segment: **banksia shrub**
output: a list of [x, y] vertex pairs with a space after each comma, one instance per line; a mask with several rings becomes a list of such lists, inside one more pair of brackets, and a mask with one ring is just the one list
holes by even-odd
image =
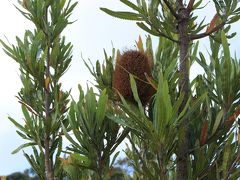
[[151, 72], [150, 61], [147, 55], [144, 53], [140, 51], [133, 50], [129, 50], [118, 56], [116, 62], [115, 69], [113, 77], [113, 88], [117, 91], [127, 100], [135, 103], [135, 102], [131, 88], [129, 74], [132, 74], [135, 78], [136, 83], [139, 97], [143, 105], [147, 104], [154, 93], [154, 89], [152, 87], [148, 82], [146, 78], [146, 73], [150, 78], [151, 76]]

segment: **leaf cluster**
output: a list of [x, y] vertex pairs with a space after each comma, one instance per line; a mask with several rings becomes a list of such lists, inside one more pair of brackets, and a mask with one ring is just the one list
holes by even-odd
[[[49, 154], [49, 161], [55, 172], [56, 177], [62, 177], [62, 172], [59, 157], [62, 151], [62, 136], [61, 123], [66, 124], [66, 113], [68, 109], [69, 97], [70, 92], [64, 92], [59, 81], [68, 68], [72, 58], [72, 47], [71, 43], [66, 43], [65, 38], [60, 36], [64, 28], [70, 23], [68, 19], [77, 3], [73, 3], [64, 1], [59, 2], [53, 1], [25, 0], [20, 2], [23, 8], [16, 7], [25, 17], [34, 23], [35, 27], [34, 31], [26, 30], [23, 40], [16, 36], [17, 45], [9, 45], [1, 40], [5, 53], [19, 64], [20, 76], [23, 86], [18, 94], [17, 98], [22, 106], [22, 110], [24, 117], [24, 123], [22, 125], [12, 118], [8, 117], [18, 128], [17, 132], [22, 138], [26, 140], [25, 144], [19, 146], [13, 153], [16, 153], [26, 147], [32, 147], [33, 153], [34, 154], [30, 155], [24, 152], [25, 156], [33, 168], [41, 179], [45, 179], [46, 175], [45, 171], [46, 165], [44, 159], [47, 151]], [[46, 139], [48, 139], [49, 147], [46, 147]]]
[[[105, 89], [101, 92], [97, 100], [92, 88], [89, 89], [85, 95], [81, 88], [79, 85], [79, 99], [77, 102], [73, 101], [70, 106], [69, 116], [68, 118], [69, 122], [69, 126], [65, 127], [63, 126], [64, 133], [66, 137], [70, 142], [71, 146], [67, 148], [67, 152], [71, 153], [67, 163], [64, 164], [64, 168], [68, 168], [70, 166], [75, 165], [76, 167], [80, 167], [84, 169], [89, 169], [95, 172], [99, 177], [103, 178], [103, 176], [107, 177], [110, 170], [118, 153], [114, 155], [116, 157], [112, 159], [112, 163], [110, 160], [110, 155], [113, 154], [118, 146], [126, 136], [129, 130], [120, 131], [120, 127], [117, 123], [113, 122], [110, 118], [111, 110], [111, 104]], [[73, 133], [73, 137], [69, 134], [72, 132]]]

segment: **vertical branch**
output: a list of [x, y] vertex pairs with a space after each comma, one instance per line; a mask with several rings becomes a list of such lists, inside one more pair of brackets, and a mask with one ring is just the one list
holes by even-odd
[[[188, 51], [190, 40], [189, 41], [188, 29], [189, 13], [188, 9], [184, 6], [182, 0], [178, 0], [177, 3], [179, 14], [178, 30], [180, 43], [179, 45], [180, 47], [179, 72], [180, 70], [179, 85], [180, 93], [184, 94], [184, 98], [179, 110], [180, 113], [184, 108], [188, 99], [189, 95], [189, 64]], [[182, 123], [180, 127], [180, 134], [178, 147], [177, 162], [177, 179], [180, 180], [184, 180], [188, 179], [188, 162], [189, 140], [189, 130], [188, 126], [189, 124], [189, 119], [185, 119]]]
[[[50, 128], [49, 126], [51, 125], [50, 120], [50, 89], [49, 85], [50, 75], [50, 66], [49, 62], [50, 58], [50, 48], [51, 43], [49, 40], [49, 34], [47, 31], [46, 35], [47, 43], [47, 54], [46, 59], [45, 84], [45, 140], [44, 138], [45, 154], [44, 156], [45, 160], [45, 167], [46, 179], [49, 180], [53, 180], [54, 178], [53, 164], [52, 160], [50, 156], [50, 140], [51, 142], [50, 133]], [[50, 6], [47, 6], [45, 12], [45, 20], [47, 24], [48, 22], [48, 7]]]
[[98, 152], [98, 171], [97, 169], [98, 176], [98, 180], [102, 180], [103, 178], [103, 163], [101, 153], [102, 152]]
[[[52, 161], [50, 155], [50, 136], [49, 127], [51, 123], [50, 122], [50, 99], [49, 84], [48, 84], [45, 90], [45, 137], [44, 141], [45, 151], [45, 168], [46, 176], [47, 180], [52, 180], [54, 179], [54, 175]], [[48, 49], [47, 61], [46, 73], [46, 79], [49, 78], [50, 78], [49, 63], [49, 47]]]
[[[17, 7], [21, 14], [31, 21], [35, 26], [33, 32], [29, 30], [25, 32], [23, 41], [17, 36], [17, 45], [8, 45], [1, 40], [0, 41], [4, 48], [5, 53], [18, 63], [20, 67], [21, 79], [23, 86], [17, 97], [22, 105], [22, 110], [25, 120], [25, 125], [21, 126], [13, 119], [9, 118], [17, 127], [21, 132], [19, 135], [24, 139], [30, 142], [23, 145], [16, 149], [13, 153], [17, 152], [21, 149], [29, 146], [33, 148], [33, 155], [23, 153], [32, 167], [41, 179], [49, 180], [58, 179], [62, 179], [64, 175], [60, 170], [60, 162], [59, 158], [62, 148], [62, 139], [60, 135], [61, 131], [61, 119], [65, 118], [65, 114], [67, 110], [69, 92], [62, 92], [60, 83], [58, 85], [59, 79], [68, 68], [72, 58], [72, 46], [69, 42], [66, 46], [64, 39], [59, 37], [64, 28], [69, 24], [68, 18], [73, 10], [77, 3], [71, 5], [71, 1], [66, 2], [52, 1], [31, 0], [26, 2], [18, 1], [22, 6], [23, 10]], [[56, 115], [53, 123], [51, 114]], [[53, 59], [52, 57], [53, 49], [56, 50]], [[24, 51], [18, 51], [18, 49], [24, 49]], [[53, 68], [53, 74], [49, 71]], [[56, 127], [53, 132], [52, 126]], [[61, 61], [55, 60], [59, 57]], [[43, 132], [39, 134], [34, 132]], [[28, 138], [24, 138], [26, 135]]]

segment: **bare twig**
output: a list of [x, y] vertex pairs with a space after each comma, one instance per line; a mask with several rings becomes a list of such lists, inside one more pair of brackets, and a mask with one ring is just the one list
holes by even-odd
[[224, 27], [224, 26], [226, 23], [226, 21], [224, 21], [218, 25], [210, 31], [209, 32], [205, 32], [200, 34], [190, 35], [190, 40], [200, 39], [211, 35], [213, 33], [219, 30], [223, 27]]
[[195, 0], [190, 0], [187, 7], [188, 12], [191, 12], [193, 8], [193, 6], [195, 2]]

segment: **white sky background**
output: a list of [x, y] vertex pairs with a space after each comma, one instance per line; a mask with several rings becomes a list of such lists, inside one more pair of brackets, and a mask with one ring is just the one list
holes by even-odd
[[[112, 42], [114, 47], [123, 50], [134, 48], [135, 42], [140, 34], [144, 40], [144, 38], [147, 33], [144, 32], [137, 27], [134, 22], [120, 20], [109, 16], [99, 10], [99, 7], [107, 7], [111, 9], [120, 10], [127, 9], [124, 5], [117, 0], [79, 0], [79, 3], [72, 16], [71, 20], [78, 20], [73, 24], [68, 26], [64, 33], [68, 41], [73, 43], [73, 58], [70, 69], [67, 72], [62, 79], [64, 89], [68, 90], [72, 87], [72, 94], [74, 97], [78, 97], [77, 86], [79, 84], [85, 87], [88, 80], [93, 81], [92, 77], [85, 66], [82, 62], [81, 55], [82, 54], [85, 60], [90, 59], [94, 64], [97, 59], [102, 60], [104, 59], [103, 48], [105, 48], [108, 54], [111, 55], [112, 47]], [[29, 167], [28, 163], [21, 152], [15, 155], [11, 155], [12, 150], [13, 150], [24, 142], [16, 133], [16, 127], [7, 119], [8, 115], [17, 120], [22, 121], [22, 115], [20, 106], [17, 102], [16, 96], [21, 87], [17, 63], [12, 60], [0, 49], [0, 121], [0, 175], [7, 175], [16, 171], [21, 171]], [[15, 37], [16, 35], [22, 38], [26, 29], [32, 28], [32, 24], [28, 21], [14, 8], [13, 4], [17, 4], [17, 0], [2, 0], [0, 7], [0, 38], [6, 41], [5, 36], [6, 36], [10, 43], [15, 43]], [[199, 14], [200, 19], [206, 16], [206, 20], [210, 20], [215, 14], [213, 6], [209, 4], [204, 11]], [[229, 42], [231, 42], [231, 51], [239, 53], [239, 47], [237, 47], [240, 39], [239, 35]], [[207, 39], [202, 41], [201, 49], [206, 52], [207, 44]], [[193, 74], [194, 76], [202, 70], [194, 67]], [[233, 31], [237, 31], [239, 28], [239, 23], [233, 26]], [[157, 40], [156, 36], [153, 40], [156, 48]]]

